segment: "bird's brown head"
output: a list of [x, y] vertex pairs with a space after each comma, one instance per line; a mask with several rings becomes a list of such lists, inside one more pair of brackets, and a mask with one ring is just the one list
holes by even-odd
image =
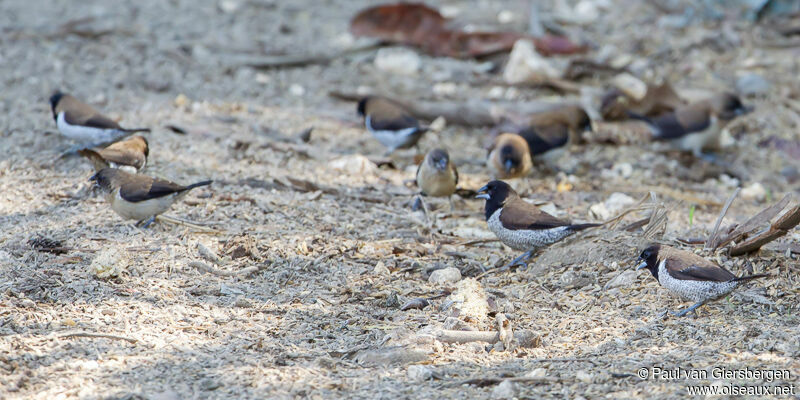
[[732, 93], [723, 93], [714, 96], [709, 99], [709, 102], [712, 113], [716, 114], [720, 118], [724, 120], [731, 120], [739, 116], [752, 111], [752, 108], [748, 107], [743, 104], [738, 96]]
[[50, 104], [54, 119], [57, 119], [57, 114], [56, 110], [58, 104], [64, 96], [65, 94], [58, 90], [56, 90], [51, 96], [49, 99]]
[[425, 161], [432, 167], [439, 171], [445, 171], [450, 163], [449, 156], [446, 150], [441, 149], [437, 148], [430, 151], [426, 156]]
[[518, 197], [517, 193], [505, 182], [498, 180], [493, 180], [478, 190], [477, 198], [485, 199], [485, 217], [487, 220], [493, 215], [495, 211], [502, 207], [509, 200]]
[[661, 250], [661, 246], [657, 244], [652, 244], [645, 248], [640, 254], [638, 261], [637, 259], [638, 264], [636, 268], [637, 270], [645, 268], [648, 268], [649, 270], [656, 279], [658, 279], [658, 265], [659, 251]]
[[494, 143], [490, 150], [489, 157], [490, 167], [494, 169], [495, 177], [504, 178], [514, 178], [527, 174], [532, 166], [532, 162], [530, 158], [530, 151], [527, 142], [520, 135], [511, 133], [503, 133], [496, 138]]

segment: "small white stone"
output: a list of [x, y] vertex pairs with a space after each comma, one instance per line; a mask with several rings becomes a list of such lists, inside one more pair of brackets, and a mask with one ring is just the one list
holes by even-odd
[[503, 74], [504, 79], [508, 84], [531, 83], [539, 83], [547, 81], [551, 78], [556, 77], [560, 75], [559, 71], [548, 60], [537, 53], [533, 44], [530, 40], [520, 39], [514, 45], [511, 52]]
[[305, 88], [302, 86], [298, 84], [291, 84], [289, 88], [289, 93], [294, 96], [301, 96], [305, 94]]
[[359, 154], [356, 154], [331, 160], [328, 164], [330, 168], [353, 175], [362, 175], [360, 176], [374, 175], [377, 171], [377, 167], [374, 163], [364, 156]]
[[408, 378], [412, 381], [417, 382], [425, 381], [431, 379], [433, 372], [429, 367], [422, 365], [410, 365], [407, 370], [407, 374]]
[[547, 375], [547, 371], [545, 368], [539, 367], [535, 369], [526, 374], [526, 377], [533, 378], [542, 378], [546, 376]]
[[630, 97], [638, 101], [643, 99], [647, 92], [647, 85], [641, 80], [628, 73], [623, 73], [616, 76], [612, 79], [612, 85]]
[[516, 395], [516, 389], [515, 384], [511, 380], [505, 379], [492, 390], [492, 395], [491, 395], [493, 399], [513, 399]]
[[514, 13], [508, 10], [504, 10], [499, 13], [498, 14], [497, 18], [499, 23], [503, 24], [507, 24], [512, 22], [514, 19]]
[[381, 260], [375, 266], [373, 270], [373, 273], [377, 275], [390, 275], [391, 273], [390, 271]]
[[374, 64], [379, 70], [402, 75], [410, 75], [414, 74], [420, 69], [421, 63], [421, 59], [417, 53], [407, 48], [399, 47], [391, 47], [389, 48], [383, 48], [379, 49], [375, 57]]
[[748, 200], [755, 200], [761, 202], [765, 200], [766, 196], [766, 190], [760, 182], [754, 182], [741, 190], [741, 195], [743, 199]]
[[260, 72], [255, 74], [255, 78], [256, 82], [262, 84], [266, 84], [270, 82], [271, 81], [271, 77], [267, 74]]
[[451, 96], [457, 93], [458, 89], [457, 85], [453, 82], [441, 82], [434, 84], [432, 89], [433, 93], [442, 96]]
[[582, 382], [587, 383], [591, 383], [593, 378], [592, 374], [586, 371], [582, 370], [579, 370], [575, 375], [575, 379]]
[[638, 273], [634, 270], [626, 270], [620, 274], [615, 277], [610, 281], [606, 284], [604, 289], [609, 289], [619, 287], [630, 287], [636, 279]]
[[494, 86], [488, 91], [487, 96], [488, 98], [493, 99], [500, 99], [504, 96], [505, 90], [503, 87], [498, 86]]
[[429, 277], [428, 282], [434, 284], [450, 284], [458, 282], [462, 277], [459, 269], [452, 267], [448, 267], [446, 268], [433, 271]]

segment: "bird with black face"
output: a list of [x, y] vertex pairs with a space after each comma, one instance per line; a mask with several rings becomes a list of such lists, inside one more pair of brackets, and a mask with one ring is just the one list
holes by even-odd
[[564, 154], [568, 144], [580, 141], [580, 135], [585, 131], [591, 131], [592, 127], [591, 120], [583, 108], [577, 105], [564, 105], [553, 109], [533, 114], [529, 118], [527, 125], [519, 131], [519, 135], [524, 138], [528, 145], [531, 156], [535, 159], [540, 158], [547, 162], [552, 163]]
[[150, 132], [149, 128], [139, 128], [129, 129], [123, 128], [115, 121], [106, 116], [87, 104], [68, 94], [56, 91], [49, 99], [53, 116], [59, 130], [64, 136], [80, 143], [76, 148], [97, 147], [108, 144], [137, 132]]
[[731, 93], [721, 93], [704, 100], [688, 104], [678, 108], [673, 112], [653, 118], [649, 118], [633, 113], [628, 114], [633, 118], [646, 122], [650, 129], [653, 140], [669, 142], [674, 149], [692, 152], [696, 157], [705, 159], [709, 161], [715, 161], [713, 156], [704, 154], [703, 150], [718, 150], [721, 146], [720, 139], [722, 129], [731, 121], [737, 117], [750, 112], [752, 109], [743, 105], [738, 96]]
[[405, 149], [415, 146], [428, 128], [420, 125], [419, 121], [408, 113], [402, 106], [387, 98], [376, 96], [367, 96], [359, 101], [357, 107], [358, 114], [364, 118], [366, 128], [376, 139], [388, 149], [387, 155], [398, 149]]
[[660, 285], [672, 292], [685, 299], [696, 303], [680, 312], [672, 312], [674, 316], [682, 317], [708, 302], [721, 297], [729, 293], [742, 283], [754, 279], [770, 276], [769, 274], [761, 274], [739, 277], [714, 263], [696, 254], [664, 245], [652, 244], [642, 251], [638, 260], [637, 270], [647, 268]]
[[518, 265], [526, 265], [526, 261], [538, 250], [557, 242], [577, 232], [601, 225], [594, 223], [573, 224], [569, 221], [555, 217], [541, 210], [536, 206], [525, 201], [506, 183], [502, 181], [496, 180], [490, 182], [479, 190], [478, 198], [485, 199], [485, 218], [489, 227], [502, 243], [516, 250], [526, 252], [502, 268], [506, 269]]
[[147, 141], [143, 136], [136, 135], [124, 140], [113, 143], [105, 148], [85, 149], [79, 150], [77, 153], [91, 161], [96, 171], [99, 171], [105, 168], [118, 168], [132, 173], [136, 173], [142, 170], [146, 165], [149, 152], [149, 146]]
[[487, 166], [492, 176], [497, 179], [509, 179], [521, 177], [528, 175], [532, 169], [532, 162], [528, 144], [520, 135], [513, 133], [502, 133], [496, 137], [488, 150], [487, 162]]
[[139, 174], [134, 174], [115, 168], [104, 168], [91, 177], [89, 181], [94, 181], [105, 193], [105, 198], [110, 204], [112, 209], [121, 217], [138, 221], [136, 225], [145, 228], [151, 224], [157, 216], [165, 212], [176, 202], [185, 197], [191, 189], [212, 184], [210, 180], [199, 182], [185, 186], [168, 181]]

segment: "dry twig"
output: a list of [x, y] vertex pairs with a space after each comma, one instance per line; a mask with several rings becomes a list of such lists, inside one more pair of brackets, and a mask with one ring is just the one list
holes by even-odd
[[726, 202], [717, 219], [714, 228], [705, 244], [705, 249], [709, 249], [716, 248], [716, 239], [718, 235], [720, 225], [732, 203], [738, 195], [741, 189], [737, 187], [735, 191], [731, 195]]
[[78, 332], [74, 333], [65, 334], [58, 337], [63, 338], [85, 337], [90, 338], [103, 338], [115, 340], [122, 340], [127, 341], [133, 344], [137, 343], [138, 339], [131, 338], [122, 336], [108, 334], [87, 332]]
[[232, 277], [234, 276], [242, 278], [266, 268], [268, 264], [263, 264], [251, 266], [237, 271], [227, 271], [214, 268], [203, 263], [199, 261], [193, 261], [188, 264], [188, 266], [195, 268], [204, 272], [219, 276], [226, 277]]

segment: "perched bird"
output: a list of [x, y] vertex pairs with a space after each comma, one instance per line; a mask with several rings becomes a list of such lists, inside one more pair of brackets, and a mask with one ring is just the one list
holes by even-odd
[[450, 160], [448, 152], [442, 149], [433, 149], [427, 153], [423, 161], [418, 167], [416, 175], [416, 182], [423, 195], [438, 197], [450, 196], [455, 192], [458, 181], [458, 173], [456, 168]]
[[485, 218], [490, 229], [504, 244], [516, 250], [527, 251], [503, 268], [507, 268], [517, 265], [526, 265], [525, 261], [537, 250], [557, 242], [579, 231], [601, 225], [593, 223], [575, 224], [553, 216], [541, 210], [536, 206], [525, 201], [505, 182], [496, 180], [490, 182], [479, 190], [476, 197], [485, 199]]
[[721, 130], [731, 120], [752, 110], [744, 106], [736, 95], [729, 93], [722, 93], [701, 101], [696, 102], [677, 108], [674, 112], [651, 118], [634, 113], [628, 113], [633, 118], [646, 122], [649, 126], [654, 140], [671, 142], [674, 148], [684, 151], [691, 151], [696, 157], [708, 159], [714, 158], [703, 156], [703, 150], [709, 150], [718, 149]]
[[365, 118], [365, 126], [372, 135], [388, 149], [388, 155], [398, 149], [405, 149], [416, 145], [419, 140], [429, 128], [420, 125], [418, 120], [413, 117], [400, 105], [386, 98], [375, 96], [368, 96], [358, 102], [357, 111], [359, 115]]
[[97, 110], [68, 94], [56, 91], [49, 99], [54, 119], [60, 132], [66, 137], [82, 143], [92, 143], [93, 147], [105, 143], [110, 143], [135, 132], [149, 132], [149, 128], [140, 128], [130, 129], [122, 128], [118, 123], [103, 115]]
[[494, 177], [500, 179], [507, 179], [520, 177], [528, 175], [532, 168], [532, 162], [528, 144], [520, 135], [512, 133], [502, 133], [496, 137], [488, 150], [487, 166]]
[[135, 173], [139, 172], [146, 166], [147, 158], [149, 154], [149, 146], [147, 140], [141, 136], [137, 135], [124, 140], [113, 143], [105, 148], [91, 149], [82, 149], [77, 152], [82, 156], [85, 157], [91, 161], [96, 171], [99, 171], [105, 168], [118, 168], [128, 172]]
[[145, 228], [154, 221], [156, 216], [166, 211], [175, 202], [183, 198], [191, 189], [211, 184], [210, 180], [199, 182], [186, 186], [179, 185], [172, 182], [143, 175], [134, 174], [115, 168], [104, 168], [91, 177], [89, 181], [94, 181], [105, 193], [106, 200], [110, 203], [112, 208], [117, 214], [126, 219], [133, 219], [138, 221], [137, 225], [141, 225]]
[[657, 244], [653, 244], [646, 248], [639, 256], [637, 270], [647, 268], [661, 285], [677, 295], [697, 303], [678, 313], [674, 312], [672, 314], [681, 317], [710, 301], [723, 296], [734, 290], [740, 283], [754, 279], [765, 277], [770, 274], [761, 274], [739, 277], [710, 261], [693, 253]]
[[582, 132], [592, 129], [591, 120], [582, 107], [575, 105], [566, 105], [554, 109], [533, 114], [530, 118], [526, 127], [522, 128], [518, 133], [527, 141], [531, 157], [541, 157], [550, 162], [563, 155], [568, 143], [578, 141]]

